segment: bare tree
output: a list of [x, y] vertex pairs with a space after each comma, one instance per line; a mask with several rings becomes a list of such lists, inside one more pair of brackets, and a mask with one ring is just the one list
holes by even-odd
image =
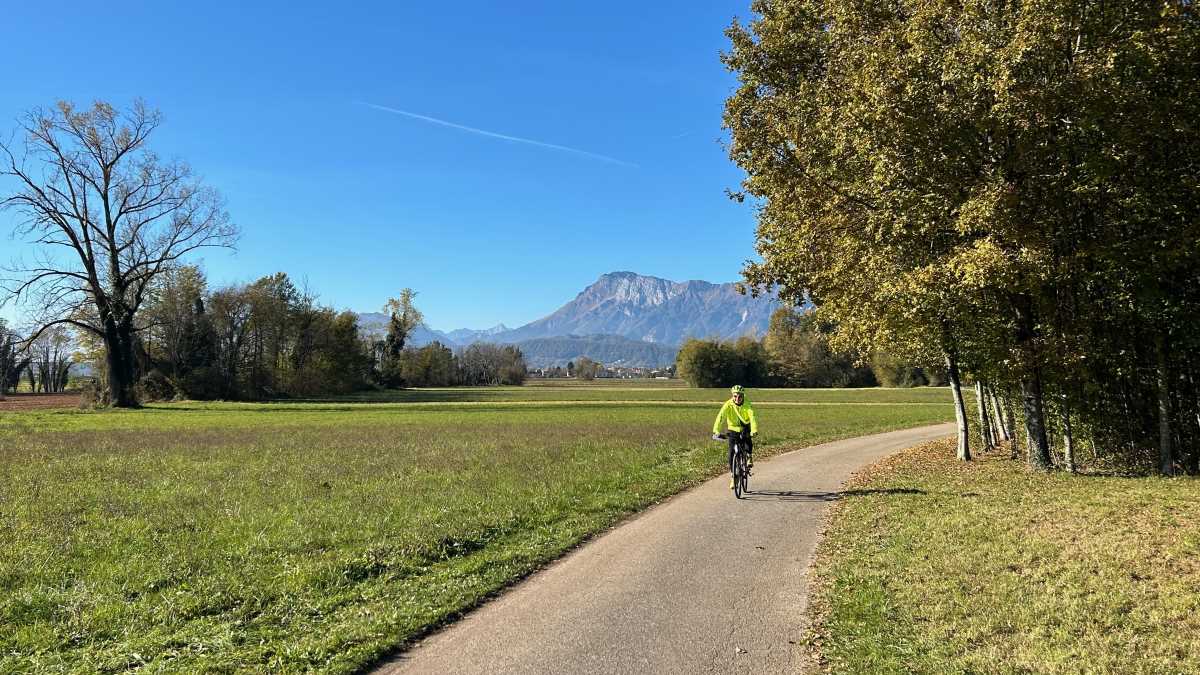
[[43, 332], [31, 346], [31, 354], [33, 361], [29, 366], [32, 383], [36, 372], [36, 383], [33, 389], [46, 393], [60, 393], [65, 390], [69, 380], [70, 370], [73, 364], [72, 355], [73, 343], [71, 334], [62, 326], [55, 326]]
[[33, 109], [19, 124], [24, 150], [0, 143], [0, 176], [16, 182], [13, 191], [0, 200], [0, 208], [17, 212], [22, 218], [17, 232], [35, 247], [33, 264], [18, 263], [4, 283], [5, 300], [23, 301], [41, 310], [31, 342], [49, 327], [65, 323], [101, 337], [105, 347], [109, 394], [116, 407], [134, 406], [135, 346], [137, 333], [147, 328], [138, 313], [155, 278], [177, 264], [187, 254], [203, 247], [232, 246], [237, 236], [218, 193], [202, 185], [184, 162], [162, 160], [147, 147], [147, 140], [161, 123], [161, 115], [138, 101], [124, 113], [101, 101], [83, 112], [63, 101], [52, 110]]

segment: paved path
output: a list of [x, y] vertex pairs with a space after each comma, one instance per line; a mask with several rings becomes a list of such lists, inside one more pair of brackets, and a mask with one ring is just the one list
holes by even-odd
[[747, 500], [734, 501], [727, 477], [717, 478], [653, 508], [591, 542], [383, 666], [381, 673], [776, 673], [801, 671], [807, 599], [807, 572], [827, 510], [846, 478], [855, 470], [900, 449], [954, 433], [954, 425], [946, 424], [833, 442], [782, 455], [757, 465]]

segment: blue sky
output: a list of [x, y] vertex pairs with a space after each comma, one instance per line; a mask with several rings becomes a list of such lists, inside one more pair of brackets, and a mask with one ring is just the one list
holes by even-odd
[[[140, 96], [166, 116], [152, 146], [162, 155], [181, 157], [224, 195], [243, 233], [236, 253], [209, 251], [201, 259], [212, 283], [247, 281], [280, 270], [309, 285], [327, 305], [373, 312], [402, 287], [413, 287], [429, 324], [442, 329], [522, 324], [554, 310], [602, 273], [624, 269], [674, 279], [735, 280], [743, 261], [753, 256], [753, 212], [724, 197], [742, 178], [719, 144], [722, 104], [736, 83], [718, 61], [732, 17], [748, 15], [748, 2], [486, 2], [467, 0], [453, 3], [377, 2], [335, 3], [12, 3], [5, 11], [6, 67], [0, 94], [0, 133], [10, 136], [15, 118], [31, 107], [67, 98], [81, 104], [101, 98], [122, 106]], [[9, 236], [11, 216], [0, 216], [0, 256], [4, 263], [28, 250]]]

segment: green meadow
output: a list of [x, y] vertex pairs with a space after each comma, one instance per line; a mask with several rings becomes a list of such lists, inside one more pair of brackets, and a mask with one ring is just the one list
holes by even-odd
[[[62, 410], [0, 414], [0, 672], [50, 671], [107, 672], [139, 668], [176, 671], [354, 672], [446, 622], [621, 519], [723, 470], [724, 448], [707, 437], [724, 392], [642, 382], [485, 389], [414, 390], [338, 400], [256, 404], [180, 402], [132, 410]], [[947, 389], [907, 390], [762, 390], [751, 393], [763, 425], [758, 447], [763, 456], [839, 438], [953, 420]]]
[[1200, 521], [1196, 518], [1200, 489], [1197, 479], [1031, 472], [1004, 451], [985, 454], [968, 464], [954, 460], [953, 439], [903, 451], [861, 474], [847, 486], [861, 491], [857, 498], [838, 502], [816, 566], [816, 651], [833, 673], [1200, 673]]

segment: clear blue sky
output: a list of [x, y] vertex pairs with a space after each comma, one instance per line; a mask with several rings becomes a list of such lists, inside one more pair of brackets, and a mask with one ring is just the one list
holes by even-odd
[[[101, 98], [122, 106], [140, 96], [166, 116], [152, 146], [162, 155], [182, 157], [223, 194], [243, 234], [236, 253], [206, 252], [201, 260], [213, 283], [248, 281], [280, 269], [319, 293], [323, 303], [373, 312], [402, 287], [414, 287], [429, 324], [442, 329], [524, 323], [550, 312], [603, 273], [622, 269], [674, 279], [736, 280], [742, 262], [753, 255], [753, 212], [724, 197], [742, 178], [719, 144], [722, 104], [736, 83], [718, 61], [732, 17], [747, 17], [749, 0], [625, 2], [463, 2], [251, 3], [213, 2], [10, 3], [4, 11], [6, 60], [0, 95], [0, 133], [10, 136], [15, 118], [31, 107], [66, 98], [82, 104]], [[8, 236], [10, 216], [0, 216], [0, 258], [7, 262], [24, 249]], [[394, 112], [385, 108], [470, 127], [473, 132]], [[537, 142], [500, 139], [480, 131]]]

